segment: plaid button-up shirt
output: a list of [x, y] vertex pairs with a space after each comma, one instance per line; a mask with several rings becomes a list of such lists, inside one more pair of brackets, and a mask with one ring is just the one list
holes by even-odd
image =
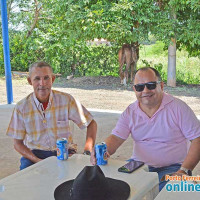
[[17, 139], [23, 140], [25, 145], [30, 149], [52, 150], [56, 150], [56, 140], [63, 137], [67, 138], [69, 143], [72, 143], [72, 134], [70, 130], [69, 120], [71, 120], [78, 125], [79, 128], [83, 129], [89, 125], [93, 118], [89, 111], [70, 95], [66, 93], [63, 93], [58, 91], [52, 90], [50, 96], [48, 105], [45, 111], [43, 108], [43, 105], [37, 99], [34, 93], [32, 93], [22, 100], [15, 106], [7, 132], [7, 135]]

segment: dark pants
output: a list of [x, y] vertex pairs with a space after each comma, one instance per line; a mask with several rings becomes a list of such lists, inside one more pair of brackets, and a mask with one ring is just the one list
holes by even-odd
[[[44, 159], [51, 156], [57, 156], [57, 152], [56, 151], [52, 151], [36, 150], [32, 150], [32, 153], [36, 156], [41, 159]], [[20, 170], [22, 170], [34, 164], [33, 162], [28, 159], [24, 157], [21, 157], [20, 161], [21, 165], [20, 166]]]
[[179, 170], [181, 166], [181, 164], [174, 164], [169, 166], [158, 168], [157, 168], [149, 166], [149, 172], [156, 172], [158, 173], [159, 183], [159, 191], [161, 191], [167, 182], [168, 181], [161, 181], [161, 179], [164, 175], [173, 173]]

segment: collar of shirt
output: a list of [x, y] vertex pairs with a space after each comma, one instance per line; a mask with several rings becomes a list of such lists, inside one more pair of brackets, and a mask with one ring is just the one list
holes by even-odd
[[[44, 110], [43, 105], [43, 104], [39, 102], [34, 92], [33, 94], [33, 98], [37, 108], [40, 109], [42, 107]], [[53, 93], [52, 90], [49, 97], [49, 101], [46, 109], [50, 107], [51, 105], [51, 103], [53, 99]]]
[[[163, 96], [161, 104], [159, 108], [154, 114], [151, 118], [152, 118], [161, 110], [169, 103], [174, 100], [174, 97], [171, 95], [164, 92], [163, 91]], [[149, 118], [141, 109], [139, 105], [139, 103], [137, 99], [135, 106], [135, 109], [134, 110], [138, 109], [136, 110], [140, 111], [137, 113], [141, 115], [141, 116]]]

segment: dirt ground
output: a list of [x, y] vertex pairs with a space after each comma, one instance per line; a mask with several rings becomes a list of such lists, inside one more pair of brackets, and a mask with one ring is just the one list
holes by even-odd
[[[69, 93], [77, 99], [87, 108], [101, 109], [110, 110], [123, 111], [128, 105], [136, 100], [134, 93], [132, 89], [132, 85], [125, 86], [121, 85], [119, 77], [108, 77], [82, 77], [74, 78], [70, 80], [63, 78], [57, 78], [53, 86], [53, 90], [54, 89]], [[185, 86], [179, 85], [175, 88], [165, 86], [164, 89], [166, 92], [171, 94], [181, 99], [189, 105], [192, 109], [196, 115], [200, 115], [200, 85], [191, 85]], [[20, 156], [15, 151], [13, 148], [12, 139], [4, 137], [0, 138], [1, 154], [0, 160], [7, 159], [11, 163], [5, 162], [3, 166], [5, 168], [4, 173], [0, 174], [0, 179], [17, 171], [18, 171], [19, 160]], [[27, 81], [25, 77], [13, 77], [12, 86], [13, 84], [13, 93], [14, 103], [16, 103], [27, 95], [32, 92], [32, 86], [28, 85]], [[0, 77], [0, 104], [7, 104], [6, 85], [5, 77]], [[124, 145], [120, 150], [121, 152], [115, 154], [114, 158], [125, 160], [126, 159], [125, 155], [123, 158], [123, 151], [133, 151], [129, 144], [133, 141], [128, 141]], [[195, 174], [200, 174], [200, 162], [195, 169]], [[9, 155], [12, 155], [8, 158], [5, 157], [4, 152], [8, 151], [8, 146], [10, 151]], [[3, 172], [3, 169], [0, 170]]]

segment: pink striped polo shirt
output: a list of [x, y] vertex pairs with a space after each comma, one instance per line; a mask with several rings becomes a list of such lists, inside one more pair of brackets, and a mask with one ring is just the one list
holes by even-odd
[[160, 107], [154, 115], [150, 118], [141, 110], [137, 101], [134, 103], [129, 105], [125, 111], [123, 112], [118, 121], [116, 127], [112, 130], [112, 134], [117, 136], [125, 140], [129, 137], [129, 133], [133, 139], [133, 150], [132, 159], [139, 160], [144, 162], [148, 165], [155, 167], [159, 167], [168, 166], [172, 164], [178, 163], [182, 163], [186, 157], [189, 145], [189, 140], [192, 140], [200, 136], [200, 122], [197, 118], [192, 110], [183, 101], [163, 92], [163, 98]]

